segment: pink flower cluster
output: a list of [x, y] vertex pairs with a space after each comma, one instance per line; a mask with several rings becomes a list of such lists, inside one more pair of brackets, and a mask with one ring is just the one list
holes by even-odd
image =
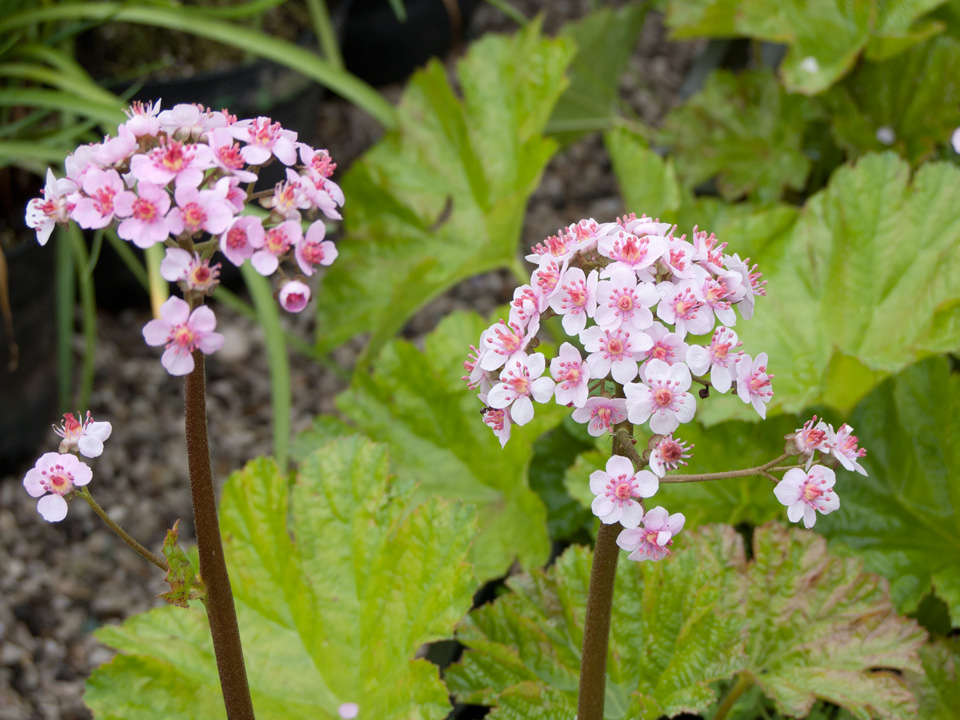
[[[765, 295], [765, 282], [748, 260], [724, 252], [726, 244], [695, 227], [690, 238], [675, 235], [675, 227], [644, 216], [629, 215], [607, 224], [585, 219], [558, 232], [533, 248], [527, 259], [536, 264], [529, 283], [516, 289], [508, 317], [487, 329], [465, 365], [469, 387], [477, 389], [486, 407], [483, 418], [505, 445], [513, 426], [528, 423], [534, 415], [533, 402], [554, 402], [574, 408], [573, 420], [587, 424], [588, 433], [596, 437], [612, 431], [620, 422], [646, 423], [657, 440], [646, 475], [655, 478], [683, 463], [689, 448], [671, 434], [694, 417], [697, 402], [690, 389], [694, 380], [723, 394], [735, 387], [737, 396], [764, 417], [773, 391], [765, 352], [753, 358], [739, 349], [736, 307], [744, 320], [752, 316], [756, 297]], [[619, 484], [626, 497], [613, 496], [592, 480], [597, 498], [593, 511], [604, 520], [635, 528], [643, 517], [642, 509], [631, 509], [629, 497], [650, 497]], [[563, 342], [546, 375], [546, 357], [531, 351], [542, 319], [560, 315], [563, 329], [576, 343]], [[663, 556], [652, 551], [631, 555], [636, 559]], [[658, 528], [668, 521], [656, 515], [650, 520]], [[680, 515], [672, 531], [657, 529], [668, 535], [683, 526]]]
[[59, 522], [65, 518], [68, 508], [66, 499], [78, 488], [88, 485], [92, 478], [92, 472], [89, 466], [77, 457], [76, 452], [88, 458], [95, 458], [102, 454], [103, 444], [111, 435], [113, 426], [108, 422], [95, 422], [88, 411], [82, 421], [80, 415], [66, 414], [60, 428], [54, 426], [54, 432], [62, 438], [58, 451], [45, 453], [25, 476], [23, 482], [25, 489], [31, 497], [39, 498], [37, 509], [43, 518], [49, 522]]
[[[297, 140], [297, 134], [265, 117], [240, 120], [226, 112], [183, 103], [161, 112], [159, 103], [133, 106], [114, 137], [105, 137], [102, 143], [81, 146], [65, 160], [66, 177], [58, 179], [49, 169], [42, 197], [28, 202], [26, 224], [36, 230], [39, 244], [46, 244], [55, 225], [75, 221], [84, 230], [115, 226], [117, 235], [143, 249], [162, 242], [168, 250], [160, 271], [166, 280], [179, 283], [193, 312], [188, 323], [180, 304], [164, 306], [163, 316], [143, 330], [149, 345], [166, 345], [163, 364], [172, 375], [191, 372], [194, 363], [183, 358], [197, 348], [206, 354], [219, 348], [223, 338], [212, 331], [216, 323], [211, 310], [194, 319], [199, 304], [218, 284], [219, 264], [210, 264], [217, 249], [237, 267], [249, 260], [256, 271], [266, 277], [280, 271], [278, 300], [288, 312], [301, 312], [312, 295], [306, 279], [337, 258], [337, 247], [325, 237], [325, 224], [318, 214], [337, 220], [344, 201], [342, 190], [330, 178], [336, 167], [326, 150], [317, 150]], [[254, 191], [259, 168], [276, 160], [284, 165], [285, 179], [271, 189]], [[265, 218], [243, 212], [254, 200], [270, 212]], [[284, 261], [293, 267], [290, 273], [283, 271]]]

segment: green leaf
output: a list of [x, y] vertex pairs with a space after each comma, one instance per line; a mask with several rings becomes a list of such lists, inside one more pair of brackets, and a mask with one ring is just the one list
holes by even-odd
[[674, 222], [683, 197], [672, 158], [665, 159], [649, 148], [648, 142], [639, 135], [623, 128], [604, 133], [604, 141], [617, 178], [626, 211], [657, 217], [666, 222]]
[[929, 720], [960, 720], [960, 640], [955, 637], [935, 640], [921, 649], [922, 673], [912, 672], [906, 675], [907, 682], [919, 701], [919, 717]]
[[[658, 563], [618, 563], [611, 627], [605, 718], [654, 719], [683, 712], [703, 713], [717, 701], [714, 683], [744, 672], [787, 716], [804, 717], [819, 697], [847, 709], [856, 717], [916, 718], [916, 702], [897, 673], [921, 669], [917, 653], [926, 635], [917, 624], [896, 616], [881, 578], [861, 572], [859, 561], [828, 555], [825, 541], [813, 532], [785, 528], [773, 522], [755, 530], [752, 561], [747, 560], [742, 539], [731, 526], [708, 526], [679, 536], [673, 557]], [[458, 638], [469, 648], [461, 660], [446, 672], [447, 685], [461, 701], [498, 705], [491, 717], [520, 718], [520, 701], [550, 689], [548, 711], [532, 717], [570, 718], [576, 709], [577, 674], [592, 554], [581, 548], [570, 548], [549, 571], [511, 578], [507, 584], [513, 592], [472, 612], [458, 629]]]
[[811, 95], [824, 91], [852, 69], [862, 52], [871, 60], [888, 59], [942, 30], [942, 24], [918, 20], [926, 13], [943, 4], [946, 0], [907, 0], [903, 2], [885, 2], [878, 0], [848, 3], [831, 0], [789, 0], [777, 3], [763, 0], [670, 0], [667, 13], [667, 23], [678, 39], [700, 36], [726, 37], [741, 35], [788, 45], [789, 51], [780, 68], [786, 90]]
[[749, 632], [747, 649], [750, 659], [748, 671], [754, 681], [785, 715], [804, 718], [818, 698], [837, 704], [864, 720], [876, 717], [909, 719], [916, 717], [916, 702], [897, 673], [906, 670], [919, 671], [918, 650], [927, 635], [914, 621], [898, 617], [890, 600], [886, 582], [878, 576], [862, 572], [860, 560], [830, 556], [824, 539], [812, 532], [786, 528], [774, 522], [756, 529], [753, 540], [753, 559], [744, 573], [748, 590], [730, 606], [742, 614]]
[[767, 202], [777, 200], [786, 189], [803, 190], [811, 162], [803, 153], [803, 138], [807, 123], [818, 117], [818, 108], [804, 96], [786, 94], [770, 70], [756, 70], [736, 75], [726, 71], [717, 71], [709, 76], [703, 90], [668, 115], [660, 134], [661, 140], [672, 148], [677, 170], [686, 185], [690, 188], [715, 177], [718, 190], [725, 199], [732, 200], [748, 195]]
[[830, 128], [837, 143], [853, 158], [871, 151], [882, 151], [891, 142], [882, 142], [878, 135], [887, 132], [892, 133], [892, 147], [915, 167], [949, 142], [951, 133], [960, 123], [960, 84], [955, 80], [960, 74], [960, 42], [945, 36], [918, 46], [892, 60], [880, 64], [865, 63], [822, 98], [831, 115]]
[[[357, 701], [363, 713], [378, 718], [444, 718], [451, 707], [435, 666], [415, 656], [421, 645], [450, 636], [454, 624], [469, 608], [476, 585], [466, 558], [475, 530], [473, 514], [462, 506], [434, 499], [411, 509], [410, 498], [389, 481], [385, 450], [359, 438], [341, 440], [306, 458], [292, 482], [268, 460], [256, 460], [227, 481], [221, 504], [221, 522], [254, 705], [261, 718], [336, 718], [339, 704]], [[98, 630], [98, 638], [121, 653], [91, 674], [85, 700], [99, 718], [223, 718], [224, 713], [206, 617], [197, 603], [187, 611], [165, 607]]]
[[[528, 471], [533, 453], [533, 440], [559, 423], [570, 410], [553, 404], [536, 405], [535, 418], [526, 426], [512, 428], [511, 438], [504, 448], [480, 418], [481, 402], [460, 378], [470, 343], [475, 344], [488, 323], [475, 314], [455, 313], [445, 318], [435, 332], [427, 337], [425, 352], [399, 339], [385, 346], [376, 360], [371, 373], [356, 373], [351, 387], [335, 399], [340, 412], [362, 433], [389, 445], [394, 465], [403, 477], [419, 484], [415, 498], [445, 497], [472, 503], [478, 508], [480, 532], [470, 556], [478, 578], [485, 580], [505, 574], [516, 557], [527, 569], [544, 564], [549, 556], [546, 509], [538, 494], [529, 488]], [[325, 442], [329, 422], [323, 427], [316, 426], [296, 443], [298, 450]]]
[[[767, 280], [767, 298], [758, 298], [754, 318], [735, 326], [746, 351], [755, 356], [760, 351], [768, 352], [770, 369], [775, 373], [773, 406], [792, 413], [821, 402], [847, 412], [874, 383], [927, 355], [960, 349], [960, 308], [955, 301], [960, 294], [960, 210], [954, 189], [960, 185], [960, 170], [946, 163], [925, 164], [910, 181], [909, 165], [892, 153], [864, 156], [854, 165], [839, 169], [825, 190], [811, 198], [792, 227], [751, 254]], [[700, 417], [707, 424], [729, 416], [718, 403]], [[910, 252], [904, 251], [904, 238], [910, 238]], [[732, 236], [729, 251], [737, 250]]]
[[841, 478], [838, 488], [842, 508], [821, 520], [823, 534], [863, 558], [867, 568], [890, 579], [892, 596], [901, 612], [913, 612], [931, 588], [948, 606], [953, 627], [960, 627], [960, 571], [956, 560], [960, 555], [960, 418], [960, 376], [950, 373], [946, 359], [933, 358], [911, 367], [880, 385], [861, 402], [849, 420], [868, 455], [861, 462], [870, 477]]
[[398, 110], [398, 129], [389, 133], [348, 172], [342, 185], [349, 204], [344, 218], [348, 237], [339, 245], [340, 257], [326, 277], [318, 302], [318, 347], [325, 352], [361, 332], [372, 332], [369, 355], [400, 330], [416, 310], [464, 278], [496, 268], [513, 266], [526, 203], [557, 145], [542, 135], [547, 120], [566, 83], [563, 73], [574, 52], [571, 40], [542, 40], [535, 21], [513, 37], [488, 36], [475, 43], [457, 69], [463, 99], [456, 97], [441, 63], [434, 61], [411, 80]]
[[530, 464], [529, 478], [530, 486], [541, 498], [548, 510], [548, 532], [552, 540], [568, 539], [593, 518], [592, 514], [579, 502], [566, 492], [563, 483], [565, 474], [581, 452], [592, 447], [584, 435], [582, 424], [574, 428], [572, 433], [563, 422], [558, 427], [536, 440], [533, 449], [534, 454]]
[[579, 22], [566, 24], [561, 32], [561, 36], [572, 40], [578, 49], [568, 72], [570, 83], [553, 110], [546, 130], [565, 146], [589, 131], [609, 129], [620, 116], [619, 82], [639, 38], [640, 31], [649, 6], [645, 4], [631, 4], [617, 10], [603, 8], [596, 10]]
[[[703, 711], [716, 699], [710, 683], [738, 672], [744, 665], [743, 641], [735, 620], [714, 613], [733, 576], [724, 573], [723, 547], [703, 545], [699, 550], [680, 552], [669, 563], [637, 565], [631, 562], [618, 563], [611, 630], [605, 717], [655, 720], [662, 715]], [[519, 717], [519, 713], [503, 712], [499, 707], [503, 701], [508, 709], [521, 697], [551, 688], [548, 718], [571, 718], [575, 712], [582, 634], [592, 554], [584, 548], [572, 547], [548, 570], [511, 578], [507, 584], [513, 592], [471, 613], [458, 630], [458, 639], [469, 648], [460, 662], [446, 671], [447, 686], [462, 701], [499, 705], [491, 717]]]
[[197, 577], [195, 569], [187, 556], [179, 546], [179, 518], [168, 532], [163, 543], [162, 552], [168, 563], [168, 571], [163, 580], [170, 585], [170, 590], [158, 595], [171, 604], [185, 609], [189, 606], [188, 600], [200, 598], [204, 591], [202, 582]]

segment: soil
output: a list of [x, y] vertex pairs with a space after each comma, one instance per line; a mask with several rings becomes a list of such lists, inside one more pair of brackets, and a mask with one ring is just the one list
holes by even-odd
[[[90, 633], [96, 628], [164, 604], [155, 596], [165, 589], [158, 571], [133, 553], [81, 502], [74, 502], [65, 521], [49, 525], [36, 512], [36, 501], [24, 492], [21, 479], [39, 455], [56, 449], [57, 439], [52, 432], [41, 440], [32, 458], [15, 467], [2, 468], [0, 480], [0, 720], [79, 720], [91, 717], [82, 702], [84, 681], [93, 668], [113, 657]], [[95, 495], [111, 516], [157, 550], [165, 532], [179, 518], [183, 544], [193, 542], [193, 528], [184, 449], [181, 384], [168, 376], [159, 363], [158, 352], [142, 343], [141, 328], [150, 317], [142, 308], [99, 315], [95, 389], [90, 408], [96, 419], [111, 420], [114, 430], [103, 455], [95, 461]], [[219, 305], [218, 329], [226, 335], [225, 347], [208, 363], [209, 412], [215, 477], [223, 478], [253, 457], [271, 452], [270, 386], [262, 331], [256, 324]], [[624, 212], [602, 143], [596, 134], [569, 146], [549, 164], [541, 186], [531, 199], [523, 233], [523, 249], [584, 216], [607, 220]], [[699, 46], [668, 42], [660, 15], [650, 12], [621, 87], [623, 99], [646, 123], [656, 124], [676, 101], [679, 89]], [[410, 321], [403, 334], [416, 338], [430, 331], [443, 316], [455, 308], [472, 308], [486, 314], [511, 296], [515, 281], [505, 272], [475, 277], [431, 304]], [[328, 99], [323, 102], [316, 130], [343, 170], [380, 135], [375, 123], [345, 102]], [[335, 413], [333, 398], [346, 384], [339, 375], [294, 352], [291, 360], [294, 392], [293, 432], [307, 428], [317, 413]], [[584, 16], [594, 3], [583, 0], [566, 0], [550, 4], [544, 26], [551, 33], [567, 20]], [[513, 23], [490, 5], [483, 4], [474, 16], [473, 33], [514, 30]], [[289, 318], [291, 329], [309, 339], [314, 329], [310, 311]], [[358, 348], [348, 344], [333, 354], [338, 363], [348, 369]], [[528, 0], [512, 4], [531, 17], [542, 5]], [[399, 86], [383, 89], [393, 101], [399, 96]], [[78, 336], [78, 358], [83, 346]]]

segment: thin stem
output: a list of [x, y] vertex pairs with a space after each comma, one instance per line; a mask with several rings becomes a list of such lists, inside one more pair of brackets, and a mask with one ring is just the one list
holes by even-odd
[[192, 353], [196, 368], [184, 378], [186, 442], [198, 549], [200, 572], [207, 589], [205, 601], [227, 716], [231, 720], [254, 720], [254, 713], [245, 668], [237, 618], [221, 539], [208, 443], [205, 398], [204, 356], [198, 349]]
[[776, 465], [790, 456], [788, 454], [784, 454], [765, 464], [755, 467], [745, 469], [713, 473], [674, 475], [660, 478], [660, 483], [674, 483], [697, 482], [709, 481], [758, 475], [762, 475], [772, 470], [777, 470]]
[[[607, 658], [614, 587], [619, 551], [616, 541], [622, 528], [619, 523], [609, 524], [601, 523], [594, 552], [588, 594], [581, 657], [577, 719], [582, 720], [602, 720], [604, 708]], [[628, 452], [633, 449], [630, 434], [631, 425], [627, 421], [618, 426], [612, 445], [613, 454], [629, 456]]]
[[752, 684], [752, 680], [746, 672], [740, 672], [737, 682], [724, 699], [714, 715], [713, 720], [724, 720], [733, 706], [740, 697]]
[[106, 513], [94, 499], [86, 487], [77, 488], [77, 494], [87, 502], [93, 510], [124, 542], [145, 559], [160, 569], [166, 572], [169, 568], [165, 558], [154, 553], [149, 550], [126, 532], [113, 520]]

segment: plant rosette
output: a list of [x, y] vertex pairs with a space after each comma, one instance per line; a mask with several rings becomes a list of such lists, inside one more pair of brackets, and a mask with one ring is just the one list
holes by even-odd
[[[632, 560], [658, 560], [665, 557], [686, 519], [659, 506], [645, 512], [643, 501], [655, 495], [660, 483], [704, 481], [754, 474], [773, 480], [777, 499], [788, 508], [788, 519], [812, 527], [818, 513], [829, 513], [839, 507], [833, 468], [839, 466], [866, 474], [856, 460], [866, 454], [846, 424], [837, 431], [815, 418], [789, 436], [784, 455], [758, 468], [705, 475], [670, 475], [690, 458], [692, 447], [673, 434], [695, 417], [697, 400], [691, 386], [700, 385], [699, 398], [730, 391], [764, 418], [774, 390], [765, 351], [753, 357], [742, 350], [735, 328], [738, 318], [751, 319], [756, 299], [766, 294], [766, 282], [751, 261], [729, 253], [715, 235], [694, 227], [691, 237], [675, 235], [676, 227], [645, 216], [627, 215], [607, 224], [586, 218], [537, 244], [526, 258], [537, 265], [528, 283], [516, 289], [507, 316], [484, 331], [465, 364], [465, 380], [484, 403], [483, 419], [505, 446], [513, 427], [525, 425], [534, 417], [534, 404], [553, 402], [572, 408], [574, 421], [586, 424], [590, 436], [614, 435], [618, 442], [605, 470], [591, 474], [592, 510], [604, 525], [618, 523], [627, 529], [616, 541]], [[536, 350], [542, 321], [558, 315], [570, 342], [561, 342], [557, 356], [549, 360]], [[634, 447], [632, 425], [648, 424], [651, 440], [642, 456]], [[789, 456], [799, 456], [805, 465], [779, 466]], [[774, 472], [786, 472], [779, 481]]]

